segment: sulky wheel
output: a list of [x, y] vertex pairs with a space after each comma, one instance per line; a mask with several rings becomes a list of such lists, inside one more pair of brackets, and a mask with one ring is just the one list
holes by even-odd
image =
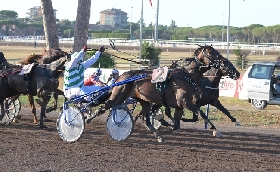
[[60, 137], [65, 141], [70, 142], [74, 142], [78, 140], [82, 135], [85, 127], [84, 117], [81, 111], [78, 109], [74, 107], [68, 107], [68, 109], [66, 109], [62, 110], [58, 117], [57, 122], [57, 129]]
[[158, 120], [163, 119], [163, 115], [164, 116], [162, 111], [161, 108], [159, 108], [153, 112], [150, 116], [150, 121], [153, 126], [155, 129], [159, 129], [160, 125], [161, 127], [161, 122]]
[[[10, 99], [12, 98], [6, 98], [3, 102], [4, 106], [4, 110], [5, 112], [3, 117], [1, 121], [2, 126], [4, 124], [10, 124], [13, 120], [15, 118], [16, 110], [14, 102]], [[1, 106], [0, 108], [1, 109]], [[0, 112], [1, 114], [1, 111]]]
[[120, 105], [113, 108], [112, 109], [107, 119], [107, 130], [111, 138], [115, 139], [113, 140], [121, 141], [127, 139], [131, 134], [133, 130], [134, 125], [132, 116], [131, 115], [129, 110], [126, 106]]

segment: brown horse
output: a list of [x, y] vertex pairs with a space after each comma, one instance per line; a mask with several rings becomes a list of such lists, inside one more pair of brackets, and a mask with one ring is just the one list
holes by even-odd
[[[118, 86], [113, 88], [111, 96], [105, 104], [105, 109], [100, 109], [96, 112], [98, 116], [108, 109], [120, 104], [130, 97], [134, 98], [135, 100], [139, 102], [142, 107], [142, 112], [146, 119], [146, 125], [149, 130], [151, 130], [158, 139], [159, 142], [163, 142], [164, 140], [162, 136], [158, 133], [151, 124], [149, 116], [152, 103], [156, 104], [160, 106], [164, 106], [171, 107], [176, 109], [175, 118], [175, 128], [180, 129], [180, 120], [182, 116], [184, 107], [196, 114], [199, 115], [211, 125], [211, 129], [213, 129], [215, 134], [220, 135], [216, 128], [201, 110], [192, 102], [196, 84], [202, 76], [205, 71], [201, 70], [203, 66], [211, 66], [209, 65], [219, 66], [220, 61], [219, 58], [222, 58], [219, 52], [215, 50], [212, 46], [201, 46], [194, 52], [195, 59], [195, 63], [193, 63], [186, 69], [174, 69], [170, 70], [169, 75], [164, 85], [165, 88], [159, 92], [157, 88], [155, 83], [151, 83], [151, 76], [144, 78], [144, 79], [131, 82], [125, 85]], [[127, 79], [133, 76], [138, 75], [142, 73], [146, 73], [151, 74], [151, 71], [135, 70], [137, 71], [129, 71], [124, 73], [118, 78], [117, 82]]]
[[[69, 54], [59, 49], [58, 50], [54, 49], [48, 49], [50, 50], [46, 50], [41, 54], [32, 54], [28, 56], [29, 57], [20, 62], [23, 66], [24, 65], [35, 63], [39, 63], [40, 66], [48, 67], [51, 71], [52, 76], [56, 81], [55, 90], [53, 95], [54, 101], [53, 107], [50, 107], [46, 108], [46, 113], [57, 109], [58, 94], [59, 95], [64, 95], [62, 90], [58, 89], [59, 84], [58, 80], [60, 75], [63, 71], [64, 69], [64, 65], [67, 60], [66, 56]], [[33, 115], [33, 120], [36, 125], [37, 123], [36, 110], [34, 101], [34, 97], [32, 95], [28, 94], [28, 99], [30, 103], [30, 107]], [[43, 101], [42, 103], [39, 99], [35, 101], [40, 105], [42, 105]], [[14, 100], [17, 99], [20, 95], [15, 96], [11, 98]]]
[[[206, 71], [200, 80], [196, 87], [193, 101], [194, 101], [197, 107], [200, 107], [209, 104], [215, 107], [227, 115], [236, 126], [240, 125], [233, 116], [231, 116], [227, 109], [223, 107], [223, 106], [219, 100], [219, 86], [220, 80], [222, 76], [227, 76], [232, 79], [237, 80], [240, 76], [240, 74], [234, 66], [229, 60], [225, 59], [224, 58], [222, 65], [218, 68], [211, 67], [210, 69], [206, 68], [205, 67]], [[193, 117], [192, 119], [188, 119], [182, 118], [181, 120], [185, 122], [194, 122], [198, 121], [198, 116], [194, 113], [193, 112]], [[173, 116], [172, 118], [170, 108], [166, 108], [165, 111], [166, 115], [173, 121], [174, 121]], [[160, 121], [164, 126], [171, 126], [171, 125], [161, 118]], [[170, 67], [181, 67], [176, 63], [172, 63], [174, 64]], [[156, 109], [160, 107], [156, 106], [152, 109]]]

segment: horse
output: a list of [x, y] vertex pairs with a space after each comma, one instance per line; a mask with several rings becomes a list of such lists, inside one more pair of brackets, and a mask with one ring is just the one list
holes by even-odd
[[28, 94], [32, 96], [37, 96], [42, 99], [41, 109], [40, 120], [40, 128], [43, 129], [47, 127], [43, 123], [43, 118], [45, 115], [46, 106], [55, 90], [55, 86], [57, 85], [57, 81], [52, 77], [51, 70], [37, 64], [33, 63], [33, 64], [29, 66], [29, 70], [27, 72], [23, 73], [22, 69], [18, 68], [19, 69], [13, 68], [7, 72], [6, 71], [6, 75], [0, 78], [0, 87], [1, 91], [0, 93], [1, 115], [1, 120], [5, 115], [3, 102], [6, 98], [13, 97], [23, 94], [25, 95]]
[[[27, 58], [20, 62], [21, 65], [25, 65], [34, 63], [38, 63], [42, 66], [48, 67], [51, 71], [52, 78], [53, 77], [56, 81], [55, 90], [53, 95], [54, 101], [54, 103], [52, 107], [50, 107], [46, 108], [46, 113], [48, 113], [52, 111], [57, 109], [58, 96], [61, 95], [65, 96], [64, 95], [63, 91], [59, 89], [58, 90], [59, 83], [58, 79], [61, 74], [64, 70], [64, 65], [67, 61], [67, 57], [69, 54], [59, 49], [48, 49], [50, 50], [46, 50], [41, 54], [32, 54], [27, 57]], [[34, 101], [34, 97], [32, 95], [28, 94], [28, 98], [30, 105], [31, 111], [33, 115], [33, 120], [34, 124], [37, 124], [36, 110]], [[41, 107], [43, 103], [40, 99], [36, 99], [36, 101]], [[11, 98], [14, 100], [17, 99], [20, 95], [15, 96]]]
[[[229, 111], [222, 105], [218, 98], [219, 98], [219, 85], [221, 77], [226, 76], [234, 80], [236, 80], [240, 77], [240, 73], [239, 72], [229, 60], [225, 59], [224, 60], [224, 61], [220, 67], [221, 68], [217, 68], [211, 67], [210, 69], [204, 68], [207, 70], [206, 71], [200, 80], [196, 87], [194, 96], [193, 100], [198, 108], [199, 107], [209, 104], [215, 107], [219, 110], [221, 111], [229, 117], [231, 121], [235, 123], [235, 126], [240, 126], [240, 123], [235, 120], [237, 119], [230, 115]], [[194, 122], [198, 121], [198, 116], [194, 113], [193, 112], [193, 117], [192, 119], [188, 119], [182, 118], [181, 120], [184, 122]], [[165, 110], [166, 115], [173, 121], [174, 121], [173, 117], [171, 116], [171, 112], [168, 106]], [[161, 119], [160, 120], [160, 121], [163, 125], [168, 127], [172, 126], [165, 121], [166, 120]], [[177, 63], [178, 62], [174, 62], [171, 66], [171, 68], [175, 68], [180, 67]], [[157, 107], [152, 108], [155, 109], [159, 107]]]
[[[156, 104], [162, 106], [172, 107], [176, 109], [175, 114], [175, 123], [174, 125], [176, 129], [180, 129], [180, 120], [182, 116], [184, 107], [201, 116], [210, 125], [214, 135], [220, 136], [219, 132], [216, 128], [206, 116], [192, 101], [195, 89], [196, 84], [202, 76], [204, 71], [200, 69], [206, 66], [207, 67], [211, 65], [218, 67], [220, 62], [224, 62], [218, 58], [221, 58], [220, 53], [211, 46], [204, 45], [206, 46], [200, 46], [194, 53], [195, 58], [195, 62], [190, 65], [187, 70], [185, 69], [173, 69], [169, 70], [169, 74], [167, 78], [166, 82], [164, 82], [164, 88], [159, 91], [156, 87], [156, 83], [151, 83], [151, 77], [152, 71], [138, 70], [125, 72], [118, 78], [117, 82], [127, 79], [133, 76], [145, 73], [149, 74], [149, 76], [143, 79], [128, 83], [128, 84], [117, 86], [112, 89], [112, 93], [107, 101], [104, 106], [98, 109], [96, 113], [99, 115], [103, 113], [107, 110], [115, 106], [120, 104], [130, 97], [134, 98], [138, 102], [139, 102], [142, 108], [142, 113], [146, 120], [146, 126], [149, 130], [153, 132], [155, 136], [158, 140], [158, 142], [164, 142], [164, 139], [159, 133], [151, 124], [149, 116], [152, 104]], [[192, 70], [192, 73], [188, 72]]]
[[[236, 117], [235, 119], [229, 112], [221, 103], [218, 98], [219, 98], [219, 86], [220, 80], [222, 76], [227, 76], [233, 80], [237, 80], [240, 76], [240, 74], [229, 60], [225, 60], [224, 63], [224, 69], [219, 69], [213, 68], [213, 67], [205, 73], [199, 82], [198, 86], [195, 92], [194, 101], [197, 107], [205, 106], [205, 105], [209, 104], [215, 107], [222, 112], [227, 115], [227, 116], [231, 121], [231, 122], [235, 123], [235, 126], [240, 126], [240, 123], [236, 121]], [[198, 121], [198, 116], [194, 114], [193, 115], [193, 119], [190, 120], [186, 119], [182, 119], [182, 121], [186, 122], [190, 122], [188, 121], [194, 122]]]

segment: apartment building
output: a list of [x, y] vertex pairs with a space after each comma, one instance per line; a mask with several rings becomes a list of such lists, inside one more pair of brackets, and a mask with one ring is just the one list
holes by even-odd
[[120, 9], [113, 8], [111, 9], [107, 9], [103, 11], [100, 12], [100, 25], [109, 25], [117, 28], [121, 28], [127, 25], [128, 24], [127, 19], [128, 19], [127, 15], [128, 14]]

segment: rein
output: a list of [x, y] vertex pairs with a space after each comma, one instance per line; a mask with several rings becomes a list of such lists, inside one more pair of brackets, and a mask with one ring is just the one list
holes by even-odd
[[[131, 62], [138, 64], [143, 64], [140, 62], [136, 61], [121, 57], [117, 56], [118, 55], [111, 54], [107, 52], [102, 52], [104, 53], [117, 58]], [[97, 51], [98, 51], [98, 49], [87, 49], [87, 51], [94, 51], [92, 50]], [[120, 52], [119, 50], [118, 52]], [[122, 53], [124, 53], [123, 51]], [[137, 57], [136, 55], [135, 57]]]
[[0, 78], [11, 75], [15, 73], [18, 73], [22, 71], [20, 70], [16, 70], [8, 73], [4, 73], [4, 70], [3, 71], [2, 69], [1, 74], [3, 73], [5, 74], [1, 75], [0, 74]]

